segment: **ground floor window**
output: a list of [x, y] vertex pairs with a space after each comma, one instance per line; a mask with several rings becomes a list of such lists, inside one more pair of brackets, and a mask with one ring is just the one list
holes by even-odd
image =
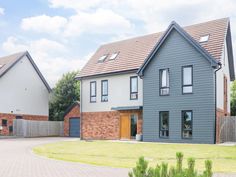
[[168, 138], [169, 136], [169, 112], [167, 111], [161, 111], [159, 117], [160, 115], [159, 125], [160, 123], [160, 131], [159, 136], [162, 138]]
[[7, 120], [6, 119], [2, 119], [2, 126], [7, 126]]
[[137, 115], [135, 114], [131, 114], [131, 124], [130, 122], [131, 128], [131, 137], [135, 138], [134, 137], [136, 136], [137, 132]]
[[182, 138], [192, 138], [192, 123], [193, 115], [191, 110], [186, 110], [188, 111], [182, 111]]

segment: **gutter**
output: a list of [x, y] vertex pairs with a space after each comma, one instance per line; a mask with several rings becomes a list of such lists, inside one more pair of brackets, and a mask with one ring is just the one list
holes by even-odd
[[218, 69], [214, 71], [215, 77], [215, 128], [214, 132], [215, 130], [214, 135], [215, 133], [214, 140], [214, 144], [216, 144], [216, 130], [217, 126], [216, 128], [217, 124], [217, 74], [216, 76], [218, 70], [219, 71], [221, 68], [222, 70], [222, 65], [223, 64], [219, 63], [219, 68]]
[[82, 105], [83, 107], [82, 102], [82, 80], [80, 80], [80, 138], [81, 140], [83, 136], [82, 133]]

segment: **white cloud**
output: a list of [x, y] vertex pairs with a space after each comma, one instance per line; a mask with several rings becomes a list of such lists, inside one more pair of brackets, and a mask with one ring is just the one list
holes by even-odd
[[56, 82], [61, 76], [64, 73], [69, 71], [81, 69], [84, 64], [85, 64], [86, 60], [81, 60], [75, 57], [76, 58], [71, 58], [67, 57], [68, 52], [66, 47], [62, 44], [55, 41], [53, 41], [46, 39], [41, 39], [33, 41], [28, 41], [11, 36], [3, 43], [2, 48], [5, 52], [9, 54], [27, 50], [29, 51], [32, 57], [45, 77], [49, 82], [51, 86], [54, 86]]
[[3, 10], [5, 9], [0, 7], [0, 15], [4, 15], [5, 10]]
[[59, 33], [66, 24], [67, 23], [67, 19], [63, 17], [59, 16], [55, 16], [51, 17], [46, 15], [39, 15], [41, 16], [30, 17], [22, 19], [21, 26], [22, 29], [25, 30], [30, 30], [38, 32], [44, 32], [53, 34], [54, 33]]
[[110, 10], [100, 9], [93, 13], [87, 13], [81, 12], [76, 15], [70, 17], [69, 21], [65, 29], [64, 35], [69, 36], [78, 36], [82, 34], [82, 33], [103, 34], [111, 34], [116, 35], [128, 32], [132, 29], [132, 26], [130, 22], [125, 18], [117, 14]]
[[80, 12], [82, 10], [87, 10], [94, 7], [100, 6], [105, 3], [107, 2], [112, 3], [110, 0], [110, 2], [107, 0], [78, 0], [80, 1], [76, 0], [70, 0], [70, 3], [68, 3], [68, 0], [49, 0], [50, 4], [51, 7], [54, 8], [68, 8], [73, 9]]
[[79, 12], [75, 15], [71, 16], [67, 19], [63, 17], [57, 16], [52, 17], [45, 15], [30, 17], [22, 19], [21, 26], [22, 30], [30, 30], [43, 33], [55, 34], [56, 33], [60, 35], [64, 35], [64, 37], [73, 36], [71, 37], [83, 35], [83, 33], [98, 34], [110, 34], [117, 35], [121, 34], [126, 33], [132, 30], [132, 25], [127, 19], [120, 15], [113, 12], [114, 11], [103, 9], [98, 9], [94, 12]]

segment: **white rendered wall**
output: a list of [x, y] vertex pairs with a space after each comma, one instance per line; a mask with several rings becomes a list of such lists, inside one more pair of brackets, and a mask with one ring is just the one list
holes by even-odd
[[49, 95], [48, 91], [46, 87], [33, 67], [28, 58], [25, 56], [14, 66], [4, 75], [0, 79], [0, 113], [26, 114], [33, 115], [39, 115], [48, 116], [49, 110], [48, 102], [49, 100]]
[[217, 108], [224, 110], [224, 74], [227, 78], [228, 84], [227, 89], [228, 87], [228, 104], [227, 109], [229, 113], [230, 111], [230, 81], [229, 66], [228, 59], [227, 46], [225, 41], [225, 46], [222, 57], [221, 61], [222, 65], [222, 69], [217, 72]]
[[[137, 76], [135, 73], [133, 74], [127, 74], [117, 75], [105, 77], [99, 77], [101, 78], [83, 80], [81, 88], [82, 88], [82, 112], [94, 112], [107, 111], [111, 111], [111, 108], [114, 107], [136, 106], [142, 106], [143, 104], [143, 82], [138, 76], [138, 100], [130, 100], [130, 77], [133, 76]], [[108, 102], [101, 102], [101, 80], [108, 80]], [[90, 82], [92, 81], [96, 81], [97, 85], [97, 99], [96, 103], [90, 103]]]

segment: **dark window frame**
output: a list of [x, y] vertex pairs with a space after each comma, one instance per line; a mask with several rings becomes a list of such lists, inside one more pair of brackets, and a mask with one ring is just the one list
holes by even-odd
[[[181, 127], [181, 135], [182, 139], [192, 139], [193, 135], [193, 112], [192, 110], [182, 110], [181, 113], [181, 121], [182, 119], [181, 124], [182, 124]], [[184, 127], [184, 114], [187, 112], [191, 112], [191, 129], [187, 130], [188, 129], [185, 130]], [[184, 137], [183, 134], [184, 130], [185, 131], [191, 131], [192, 133], [191, 137]]]
[[[163, 69], [159, 69], [159, 96], [169, 96], [170, 94], [170, 82], [169, 80], [168, 86], [169, 84], [168, 88], [167, 86], [163, 87], [162, 86], [162, 72], [165, 70], [167, 70], [168, 76], [170, 80], [170, 73], [170, 72], [169, 68], [165, 68]], [[164, 89], [168, 89], [168, 91], [169, 89], [168, 94], [161, 94], [161, 90]]]
[[[108, 102], [108, 80], [101, 80], [101, 102]], [[107, 82], [107, 94], [104, 94], [103, 91], [103, 83], [106, 82]], [[104, 98], [102, 97], [107, 96], [107, 100], [102, 99]]]
[[[169, 111], [159, 111], [159, 138], [168, 139], [169, 137]], [[161, 127], [161, 114], [164, 113], [168, 113], [168, 129], [167, 129], [163, 130], [165, 129], [162, 130]], [[168, 131], [166, 132], [168, 132], [168, 136], [161, 136], [161, 131]]]
[[[131, 76], [130, 79], [130, 100], [138, 100], [138, 76]], [[132, 79], [135, 78], [137, 79], [137, 92], [132, 92]], [[136, 98], [132, 98], [132, 94], [136, 94]]]
[[[182, 66], [182, 92], [183, 96], [185, 94], [193, 94], [193, 65], [185, 65], [187, 66]], [[184, 68], [191, 68], [191, 84], [184, 85]], [[192, 89], [192, 92], [185, 93], [184, 91], [184, 87], [190, 87], [191, 85]]]
[[13, 125], [12, 125], [8, 127], [9, 133], [12, 133], [13, 131]]
[[2, 119], [2, 126], [4, 126], [4, 127], [8, 126], [8, 120], [6, 119]]
[[[94, 101], [93, 102], [91, 98], [96, 98], [97, 96], [97, 86], [96, 81], [91, 81], [90, 84], [90, 103], [96, 103], [96, 100]], [[92, 84], [95, 84], [95, 95], [92, 95]]]

